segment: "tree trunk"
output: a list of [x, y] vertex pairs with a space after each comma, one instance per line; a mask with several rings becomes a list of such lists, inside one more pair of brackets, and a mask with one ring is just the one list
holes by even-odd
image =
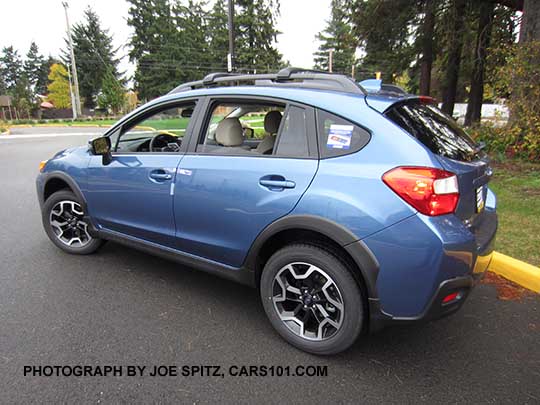
[[448, 59], [445, 78], [445, 85], [443, 90], [442, 111], [449, 115], [453, 114], [454, 107], [456, 100], [457, 87], [461, 61], [461, 56], [463, 44], [463, 33], [464, 17], [466, 12], [467, 0], [453, 0], [450, 13], [453, 21], [453, 29], [449, 34], [451, 37], [449, 42]]
[[422, 53], [421, 64], [420, 87], [420, 94], [428, 96], [430, 95], [431, 83], [431, 74], [433, 59], [433, 38], [435, 22], [434, 6], [435, 0], [425, 0], [425, 15], [422, 28]]
[[519, 42], [522, 43], [530, 41], [540, 41], [540, 1], [536, 0], [524, 0], [523, 13], [523, 19], [521, 25]]
[[487, 49], [489, 46], [492, 29], [492, 23], [494, 11], [494, 3], [485, 1], [479, 3], [479, 18], [474, 63], [471, 80], [471, 86], [465, 119], [465, 125], [469, 126], [475, 123], [479, 123], [481, 119], [481, 110], [483, 102], [484, 84], [484, 76], [487, 53]]

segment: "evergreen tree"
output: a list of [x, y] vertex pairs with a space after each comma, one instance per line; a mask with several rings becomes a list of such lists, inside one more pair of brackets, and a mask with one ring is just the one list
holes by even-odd
[[21, 77], [23, 73], [22, 68], [22, 62], [21, 58], [18, 53], [19, 52], [12, 47], [14, 46], [10, 46], [3, 48], [2, 55], [0, 58], [0, 65], [2, 65], [3, 74], [2, 75], [4, 79], [6, 90], [9, 93], [13, 92], [17, 83]]
[[208, 44], [210, 58], [209, 58], [211, 66], [217, 71], [226, 71], [227, 67], [227, 59], [229, 42], [228, 41], [228, 24], [227, 5], [225, 0], [216, 0], [208, 16], [207, 30], [209, 45]]
[[330, 50], [333, 50], [332, 60], [332, 71], [344, 74], [350, 74], [352, 66], [355, 64], [355, 54], [357, 46], [357, 41], [353, 34], [350, 22], [350, 0], [332, 0], [331, 5], [331, 17], [327, 24], [326, 28], [316, 36], [317, 40], [321, 42], [318, 50], [315, 54], [314, 60], [316, 69], [328, 70], [329, 66], [329, 58]]
[[278, 69], [283, 65], [282, 56], [278, 51], [275, 46], [276, 39], [279, 32], [275, 27], [277, 18], [279, 15], [279, 0], [237, 0], [235, 4], [235, 29], [236, 45], [235, 52], [237, 69], [241, 71], [252, 71], [263, 72], [274, 71]]
[[177, 30], [175, 34], [178, 43], [183, 45], [175, 52], [176, 56], [174, 62], [179, 64], [179, 68], [175, 77], [176, 81], [172, 87], [184, 82], [200, 78], [214, 69], [210, 66], [211, 58], [209, 52], [207, 38], [207, 20], [208, 14], [202, 9], [202, 3], [189, 0], [186, 3], [181, 1], [176, 1], [172, 8], [173, 18]]
[[[100, 90], [104, 78], [108, 71], [118, 80], [121, 80], [121, 75], [118, 71], [119, 60], [116, 56], [117, 51], [113, 46], [112, 41], [112, 37], [107, 29], [104, 29], [98, 16], [89, 6], [84, 12], [84, 22], [76, 24], [72, 27], [72, 38], [77, 67], [80, 94], [84, 101], [84, 106], [92, 109], [95, 105], [95, 99]], [[68, 45], [68, 41], [66, 38], [66, 48], [63, 52], [63, 59], [66, 64], [70, 63], [70, 55]]]
[[48, 100], [57, 108], [68, 108], [71, 106], [70, 91], [70, 85], [68, 79], [68, 74], [66, 68], [61, 64], [52, 64], [48, 78], [50, 82], [48, 86]]
[[18, 113], [20, 117], [26, 116], [26, 118], [30, 118], [31, 113], [37, 106], [37, 102], [31, 89], [31, 86], [26, 75], [24, 73], [16, 83], [14, 87], [11, 92], [13, 99], [13, 105]]
[[29, 86], [35, 91], [36, 90], [36, 86], [40, 80], [42, 71], [42, 67], [45, 62], [44, 58], [39, 52], [38, 46], [34, 41], [31, 44], [24, 63], [24, 74], [28, 81]]
[[101, 87], [101, 92], [98, 98], [98, 107], [110, 110], [114, 115], [121, 111], [125, 103], [125, 91], [123, 87], [113, 74], [110, 72], [106, 72]]
[[4, 79], [4, 75], [2, 66], [0, 64], [0, 95], [4, 95], [7, 91], [7, 87], [5, 82]]
[[395, 78], [407, 70], [417, 56], [415, 44], [414, 29], [418, 24], [419, 9], [415, 0], [358, 0], [353, 7], [352, 19], [354, 26], [354, 30], [364, 54], [360, 61], [359, 76], [364, 77], [373, 77], [374, 73], [378, 71], [382, 72], [382, 79], [386, 82], [393, 82]]
[[34, 90], [36, 94], [43, 95], [47, 94], [47, 89], [49, 82], [48, 76], [52, 65], [56, 63], [61, 63], [57, 59], [49, 55], [49, 57], [43, 60], [40, 66], [39, 73], [35, 86]]
[[170, 3], [166, 0], [127, 0], [130, 4], [128, 22], [134, 32], [130, 40], [131, 48], [129, 54], [130, 61], [137, 63], [134, 78], [135, 86], [139, 93], [141, 99], [151, 99], [166, 93], [178, 84], [177, 77], [182, 66], [176, 60], [181, 57], [183, 47], [190, 45], [177, 42], [178, 38], [171, 11]]

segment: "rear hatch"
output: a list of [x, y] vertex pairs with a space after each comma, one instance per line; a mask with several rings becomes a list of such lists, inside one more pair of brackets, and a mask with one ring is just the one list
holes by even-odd
[[415, 98], [401, 101], [390, 106], [383, 114], [389, 119], [413, 136], [434, 153], [444, 169], [457, 175], [460, 195], [455, 214], [476, 234], [479, 247], [490, 241], [496, 228], [497, 224], [495, 213], [485, 209], [485, 203], [487, 195], [487, 186], [492, 174], [487, 155], [465, 132], [454, 120], [443, 113], [434, 105], [421, 99]]

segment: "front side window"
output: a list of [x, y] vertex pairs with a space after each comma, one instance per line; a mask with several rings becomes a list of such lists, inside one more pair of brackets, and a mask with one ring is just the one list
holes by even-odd
[[190, 103], [158, 110], [146, 116], [139, 121], [122, 130], [116, 142], [112, 142], [115, 147], [115, 152], [176, 152], [180, 150], [181, 144], [195, 107], [195, 103]]

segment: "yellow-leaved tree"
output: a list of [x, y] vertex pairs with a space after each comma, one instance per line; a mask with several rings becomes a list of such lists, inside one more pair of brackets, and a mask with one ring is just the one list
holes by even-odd
[[48, 76], [50, 83], [47, 87], [48, 91], [48, 100], [53, 104], [55, 108], [68, 108], [71, 106], [70, 91], [70, 87], [68, 77], [68, 73], [65, 67], [61, 64], [56, 63], [51, 66], [49, 75]]

